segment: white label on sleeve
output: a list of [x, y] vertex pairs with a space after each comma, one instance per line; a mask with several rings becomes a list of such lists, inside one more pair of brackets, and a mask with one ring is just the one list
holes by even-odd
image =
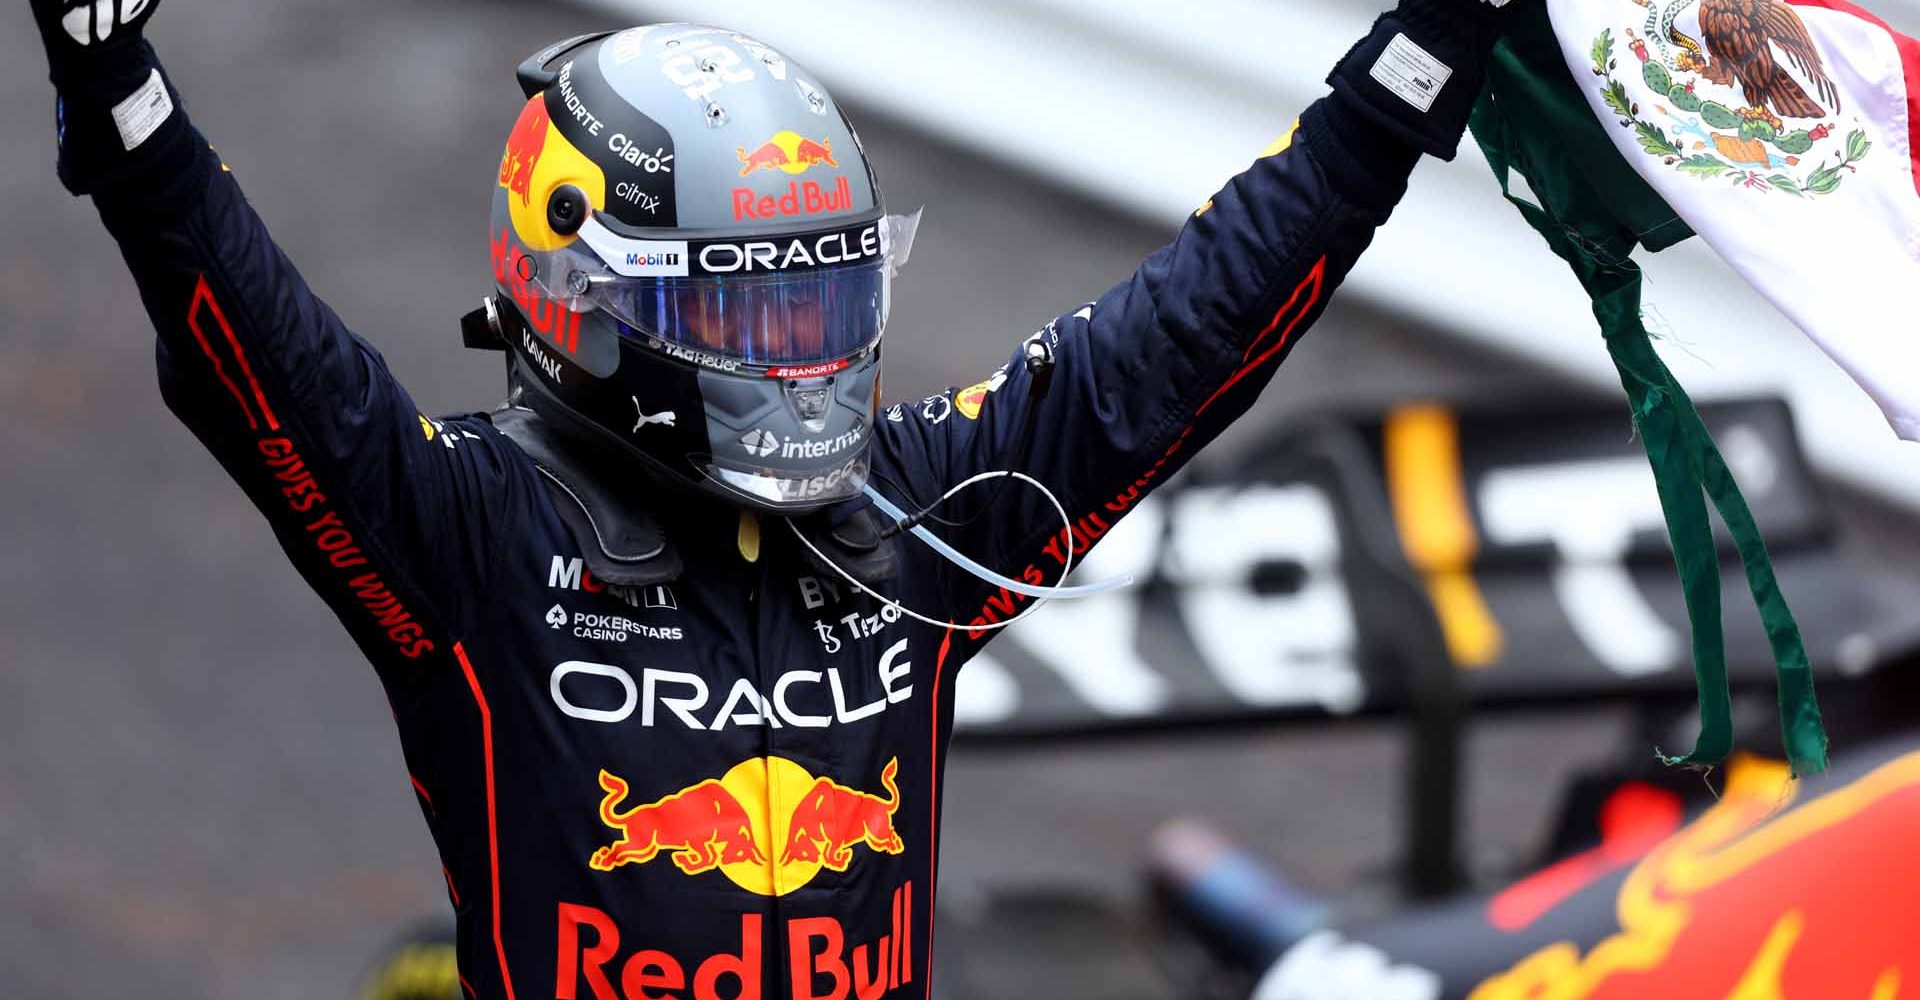
[[113, 107], [112, 114], [126, 150], [133, 151], [148, 139], [174, 112], [174, 104], [167, 91], [159, 71], [155, 69], [147, 81], [129, 97]]
[[1452, 69], [1417, 45], [1403, 33], [1398, 33], [1390, 42], [1370, 71], [1371, 77], [1421, 111], [1427, 112], [1452, 73]]

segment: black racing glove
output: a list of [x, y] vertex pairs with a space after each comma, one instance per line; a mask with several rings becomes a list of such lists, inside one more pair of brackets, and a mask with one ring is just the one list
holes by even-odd
[[1486, 62], [1502, 31], [1502, 10], [1509, 0], [1400, 0], [1398, 8], [1377, 20], [1370, 34], [1345, 55], [1328, 78], [1338, 103], [1362, 115], [1412, 147], [1443, 159], [1453, 159], [1471, 110], [1484, 84]]
[[62, 88], [83, 78], [99, 66], [115, 52], [137, 46], [141, 39], [141, 30], [159, 4], [159, 0], [28, 0], [47, 51], [55, 85]]
[[56, 113], [60, 178], [70, 191], [83, 195], [143, 175], [163, 184], [171, 172], [153, 173], [162, 160], [181, 160], [189, 129], [179, 108], [179, 97], [167, 81], [141, 31], [161, 0], [28, 0], [48, 56], [51, 79], [59, 93]]

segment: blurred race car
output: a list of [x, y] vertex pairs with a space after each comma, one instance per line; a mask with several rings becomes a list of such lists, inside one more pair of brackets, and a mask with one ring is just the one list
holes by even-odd
[[[1095, 900], [1004, 898], [950, 937], [1037, 940], [1024, 912], [1079, 913], [1078, 945], [1021, 967], [1093, 963], [1103, 938], [1135, 965], [1142, 947], [1157, 959], [1121, 990], [1065, 987], [1052, 996], [1290, 1000], [1574, 1000], [1578, 998], [1892, 998], [1920, 975], [1920, 866], [1903, 847], [1920, 831], [1920, 720], [1909, 709], [1920, 624], [1907, 610], [1898, 571], [1862, 564], [1842, 549], [1824, 496], [1807, 472], [1785, 404], [1757, 398], [1701, 407], [1753, 506], [1809, 643], [1836, 752], [1832, 773], [1798, 784], [1763, 753], [1775, 746], [1767, 640], [1739, 585], [1724, 594], [1730, 672], [1745, 711], [1738, 745], [1758, 750], [1707, 776], [1657, 765], [1652, 749], [1688, 745], [1693, 691], [1686, 626], [1652, 477], [1617, 408], [1562, 402], [1465, 413], [1434, 405], [1405, 406], [1381, 417], [1311, 421], [1267, 440], [1229, 474], [1197, 475], [1117, 528], [1084, 569], [1092, 577], [1132, 571], [1150, 583], [1114, 598], [1147, 641], [1118, 678], [1098, 675], [1114, 658], [1064, 665], [1062, 650], [1100, 649], [1100, 638], [1070, 634], [1087, 610], [1023, 623], [986, 654], [995, 677], [993, 705], [971, 708], [963, 674], [960, 709], [979, 739], [1011, 742], [1117, 729], [1157, 735], [1234, 720], [1276, 725], [1381, 713], [1405, 719], [1409, 745], [1399, 911], [1383, 917], [1293, 888], [1267, 860], [1186, 825], [1161, 838], [1153, 874], [1164, 919], [1154, 924]], [[1572, 781], [1534, 865], [1503, 887], [1470, 877], [1458, 829], [1459, 739], [1468, 712], [1572, 712], [1604, 703], [1628, 706], [1641, 721], [1619, 761]], [[1103, 691], [1158, 689], [1152, 711], [1102, 703]], [[979, 949], [1004, 966], [1008, 948]], [[1740, 573], [1727, 544], [1725, 575]]]
[[1909, 847], [1920, 826], [1920, 733], [1909, 733], [1837, 756], [1831, 776], [1793, 783], [1784, 764], [1746, 755], [1730, 760], [1719, 796], [1683, 823], [1683, 796], [1642, 779], [1619, 781], [1599, 799], [1589, 843], [1491, 895], [1473, 896], [1355, 927], [1323, 927], [1281, 951], [1253, 993], [1255, 1000], [1662, 1000], [1895, 998], [1920, 979], [1920, 866]]

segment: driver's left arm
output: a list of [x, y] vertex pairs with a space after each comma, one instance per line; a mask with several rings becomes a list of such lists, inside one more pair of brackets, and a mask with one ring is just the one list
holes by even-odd
[[[1450, 157], [1459, 142], [1499, 25], [1492, 7], [1473, 0], [1404, 0], [1335, 68], [1332, 93], [1307, 109], [1292, 130], [1191, 217], [1177, 237], [1094, 303], [1060, 316], [1016, 349], [1009, 363], [983, 383], [884, 411], [879, 421], [879, 459], [914, 496], [900, 499], [910, 509], [976, 473], [1012, 468], [1044, 482], [1089, 537], [1110, 526], [1248, 408], [1313, 322], [1406, 189], [1408, 176], [1422, 152]], [[972, 523], [961, 529], [933, 527], [994, 568], [1037, 584], [1057, 579], [1067, 545], [1059, 516], [1039, 493], [1024, 486], [987, 484], [938, 511]], [[966, 623], [992, 589], [962, 576], [951, 592], [957, 622]], [[1438, 79], [1438, 96], [1407, 95], [1409, 65], [1430, 70], [1442, 62], [1450, 77], [1427, 71], [1425, 83]], [[1051, 384], [1041, 393], [1025, 359], [1039, 351], [1052, 357]]]

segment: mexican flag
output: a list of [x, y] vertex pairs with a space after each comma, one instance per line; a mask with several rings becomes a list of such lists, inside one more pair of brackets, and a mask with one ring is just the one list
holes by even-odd
[[1562, 56], [1596, 120], [1622, 158], [1690, 228], [1843, 368], [1878, 404], [1900, 437], [1920, 441], [1920, 249], [1920, 195], [1913, 158], [1920, 127], [1920, 42], [1894, 32], [1875, 16], [1843, 0], [1552, 0], [1547, 4]]
[[[1571, 267], [1593, 304], [1654, 471], [1687, 601], [1702, 722], [1700, 741], [1675, 763], [1714, 765], [1732, 749], [1719, 603], [1719, 563], [1706, 508], [1709, 500], [1731, 532], [1777, 662], [1783, 735], [1796, 774], [1823, 770], [1827, 751], [1803, 644], [1751, 514], [1686, 395], [1653, 349], [1640, 317], [1640, 272], [1630, 253], [1663, 249], [1697, 234], [1872, 395], [1899, 436], [1920, 441], [1920, 187], [1913, 154], [1920, 131], [1920, 45], [1845, 0], [1543, 0], [1514, 10], [1516, 24], [1497, 52], [1472, 130], [1516, 207]], [[1513, 193], [1513, 174], [1525, 176], [1527, 192]]]

